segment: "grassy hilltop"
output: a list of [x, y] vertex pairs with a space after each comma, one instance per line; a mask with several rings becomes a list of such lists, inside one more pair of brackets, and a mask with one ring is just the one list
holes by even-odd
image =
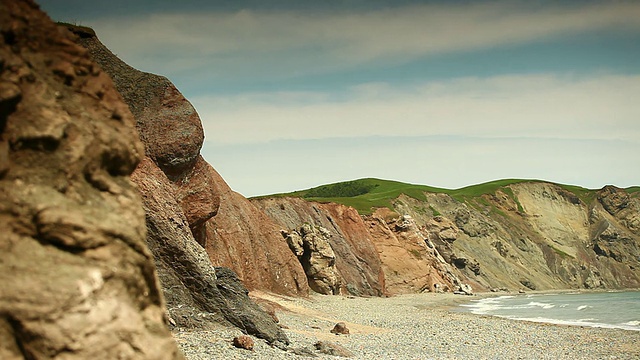
[[[372, 178], [365, 178], [356, 180], [323, 185], [309, 189], [286, 193], [264, 196], [260, 197], [299, 197], [310, 201], [338, 203], [353, 207], [361, 214], [369, 214], [376, 208], [385, 207], [392, 208], [391, 202], [402, 194], [406, 195], [419, 200], [426, 200], [425, 193], [439, 193], [448, 194], [460, 202], [479, 201], [482, 195], [494, 194], [498, 189], [514, 197], [509, 185], [526, 182], [544, 182], [539, 180], [521, 179], [503, 179], [456, 189], [447, 189], [428, 186], [411, 184], [395, 181]], [[594, 198], [597, 190], [593, 190], [571, 185], [555, 184], [574, 194], [583, 202], [588, 203]], [[636, 193], [640, 191], [640, 187], [631, 187], [626, 189], [628, 193]]]

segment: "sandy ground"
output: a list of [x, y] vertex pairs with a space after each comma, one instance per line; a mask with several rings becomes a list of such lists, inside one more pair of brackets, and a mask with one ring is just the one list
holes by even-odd
[[[402, 295], [389, 298], [366, 298], [314, 295], [307, 299], [293, 298], [263, 293], [251, 293], [253, 297], [272, 303], [291, 343], [287, 351], [272, 347], [257, 338], [254, 351], [236, 349], [231, 344], [231, 339], [241, 333], [237, 330], [225, 329], [210, 331], [178, 332], [175, 337], [188, 359], [300, 359], [306, 357], [299, 354], [308, 354], [328, 359], [337, 357], [316, 352], [314, 345], [318, 340], [327, 341], [341, 346], [352, 352], [355, 359], [640, 359], [640, 332], [634, 331], [532, 323], [471, 314], [458, 311], [459, 304], [495, 294], [472, 296], [433, 293]], [[345, 322], [350, 335], [334, 335], [330, 331], [337, 322]]]

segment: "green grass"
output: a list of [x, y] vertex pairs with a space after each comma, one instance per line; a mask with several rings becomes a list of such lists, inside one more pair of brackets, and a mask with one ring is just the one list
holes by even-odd
[[[420, 200], [426, 200], [425, 193], [443, 193], [452, 196], [455, 200], [473, 205], [491, 207], [491, 211], [496, 211], [495, 207], [481, 196], [487, 194], [494, 194], [499, 188], [515, 201], [520, 212], [525, 211], [513, 192], [508, 186], [525, 182], [546, 182], [540, 180], [518, 179], [504, 179], [465, 187], [453, 190], [422, 185], [411, 184], [395, 181], [372, 178], [365, 178], [356, 180], [319, 186], [314, 188], [287, 193], [263, 196], [257, 198], [284, 197], [300, 197], [310, 201], [340, 203], [354, 208], [361, 214], [370, 214], [377, 208], [386, 207], [393, 210], [392, 202], [402, 194]], [[577, 186], [560, 184], [554, 184], [574, 194], [582, 201], [587, 204], [591, 203], [595, 198], [597, 190], [591, 190]], [[640, 187], [631, 187], [626, 189], [629, 193], [640, 192]], [[439, 213], [430, 207], [434, 214]]]
[[432, 211], [432, 215], [435, 217], [437, 216], [441, 216], [442, 214], [436, 209], [431, 205], [429, 205], [430, 210]]
[[632, 186], [634, 187], [629, 187], [625, 189], [629, 194], [636, 194], [640, 192], [640, 186]]
[[[322, 202], [333, 202], [342, 204], [353, 207], [361, 214], [371, 214], [375, 208], [385, 207], [392, 209], [392, 200], [396, 199], [402, 194], [412, 197], [419, 200], [426, 200], [424, 193], [429, 192], [437, 193], [449, 191], [449, 190], [427, 186], [410, 184], [394, 181], [370, 178], [349, 181], [349, 185], [345, 188], [362, 189], [367, 189], [366, 193], [361, 193], [355, 196], [344, 196], [343, 187], [333, 184], [325, 185], [305, 190], [288, 193], [265, 196], [260, 197], [282, 197], [286, 196], [301, 197], [307, 200]], [[312, 196], [316, 194], [322, 194], [325, 196]], [[332, 193], [331, 190], [339, 190]]]
[[516, 203], [518, 212], [523, 213], [524, 213], [524, 209], [518, 199], [513, 192], [513, 190], [512, 189], [508, 187], [505, 187], [501, 190], [505, 193]]

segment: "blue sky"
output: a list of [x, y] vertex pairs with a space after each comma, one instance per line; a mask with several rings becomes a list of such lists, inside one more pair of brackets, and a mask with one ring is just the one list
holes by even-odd
[[610, 183], [622, 187], [640, 184], [640, 170], [636, 159], [640, 146], [640, 2], [610, 1], [335, 1], [315, 2], [293, 1], [81, 1], [50, 0], [38, 2], [54, 19], [93, 27], [104, 44], [125, 61], [138, 69], [167, 76], [197, 108], [205, 128], [204, 157], [219, 171], [233, 189], [247, 196], [292, 191], [327, 183], [365, 177], [376, 177], [449, 188], [455, 188], [502, 178], [531, 178], [598, 188]]

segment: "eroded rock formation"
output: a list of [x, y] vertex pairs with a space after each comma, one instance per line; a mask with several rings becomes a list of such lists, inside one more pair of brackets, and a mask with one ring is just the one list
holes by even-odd
[[152, 255], [145, 244], [146, 230], [141, 200], [129, 177], [144, 153], [135, 128], [135, 120], [108, 77], [90, 58], [85, 49], [75, 44], [72, 34], [50, 21], [32, 1], [1, 0], [0, 5], [0, 172], [0, 338], [0, 359], [116, 359], [182, 359], [165, 323], [164, 303], [155, 272]]
[[321, 294], [334, 295], [340, 293], [340, 280], [336, 272], [335, 264], [336, 256], [329, 243], [331, 235], [325, 228], [313, 226], [306, 224], [297, 229], [289, 231], [282, 230], [281, 232], [291, 250], [298, 258], [305, 271], [311, 289]]
[[115, 85], [132, 111], [146, 151], [146, 156], [132, 175], [132, 179], [138, 186], [143, 202], [148, 233], [147, 242], [154, 256], [172, 324], [185, 328], [210, 326], [214, 323], [233, 324], [245, 332], [265, 339], [269, 342], [287, 344], [289, 340], [274, 320], [247, 296], [248, 292], [236, 276], [232, 276], [224, 269], [214, 267], [205, 251], [207, 222], [219, 212], [221, 197], [214, 184], [220, 175], [199, 155], [203, 140], [202, 125], [196, 111], [168, 79], [136, 70], [123, 62], [104, 46], [90, 29], [69, 26], [78, 36], [77, 41], [89, 50], [90, 55], [114, 80]]
[[[327, 280], [326, 284], [330, 283], [336, 285], [316, 287], [316, 291], [329, 293], [328, 289], [335, 293], [335, 286], [339, 285], [341, 293], [362, 296], [382, 296], [385, 291], [385, 279], [378, 252], [371, 240], [371, 236], [364, 220], [355, 209], [337, 204], [321, 204], [310, 202], [297, 198], [271, 198], [267, 199], [255, 199], [250, 202], [267, 214], [270, 221], [275, 222], [279, 231], [283, 230], [288, 234], [295, 234], [290, 230], [299, 229], [306, 224], [313, 229], [324, 229], [323, 239], [329, 246], [335, 257], [335, 269], [327, 269], [326, 274], [335, 274], [337, 280]], [[302, 262], [305, 251], [302, 239], [304, 230], [299, 232], [302, 249], [294, 250], [286, 249], [290, 254], [301, 257]], [[327, 267], [333, 267], [333, 261], [326, 261]], [[317, 262], [315, 268], [322, 268], [321, 262]], [[312, 255], [310, 247], [307, 255], [310, 259]], [[283, 243], [288, 247], [285, 235]], [[315, 275], [319, 274], [317, 270], [312, 270]]]

